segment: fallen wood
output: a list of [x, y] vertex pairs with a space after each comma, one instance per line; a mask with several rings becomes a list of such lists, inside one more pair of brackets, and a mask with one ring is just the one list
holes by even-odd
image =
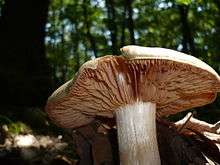
[[[162, 120], [157, 120], [157, 135], [161, 160], [161, 165], [172, 165], [170, 164], [179, 165], [183, 164], [200, 165], [205, 165], [219, 163], [220, 153], [218, 148], [216, 144], [210, 139], [199, 132], [187, 129], [187, 133], [185, 130], [180, 133], [173, 123]], [[81, 135], [87, 137], [83, 139], [89, 143], [91, 148], [90, 153], [93, 157], [90, 161], [97, 165], [101, 164], [101, 162], [105, 162], [113, 165], [119, 164], [118, 157], [118, 148], [116, 143], [117, 139], [116, 133], [117, 131], [115, 128], [105, 129], [103, 134], [94, 131], [100, 130], [99, 127], [94, 129], [94, 122], [92, 125], [88, 125], [89, 128], [79, 128]], [[113, 135], [109, 140], [109, 136], [104, 135]], [[84, 161], [82, 156], [80, 161]], [[85, 153], [88, 152], [88, 149], [84, 151]], [[79, 148], [83, 146], [78, 145]], [[104, 150], [106, 152], [100, 152]], [[115, 123], [110, 123], [113, 125]]]

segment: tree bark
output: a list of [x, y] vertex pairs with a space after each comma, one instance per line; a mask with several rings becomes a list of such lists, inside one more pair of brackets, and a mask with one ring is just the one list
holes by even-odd
[[169, 124], [163, 123], [166, 121], [157, 121], [157, 126], [158, 140], [160, 153], [161, 159], [161, 164], [164, 165], [168, 165], [173, 164], [177, 165], [186, 164], [201, 165], [205, 165], [207, 162], [204, 156], [198, 147], [193, 140], [194, 139], [190, 139], [190, 137], [179, 134], [179, 132]]
[[[220, 39], [220, 0], [214, 0], [214, 2], [216, 5], [218, 9], [218, 15], [216, 19], [215, 17], [215, 21], [216, 27], [215, 26], [216, 30], [215, 34], [217, 35], [214, 35], [214, 43], [215, 43], [217, 44], [216, 49], [217, 52], [219, 52], [220, 48], [220, 45], [218, 44]], [[214, 61], [220, 61], [220, 56], [218, 54], [218, 53], [217, 53], [213, 60]], [[216, 70], [218, 70], [218, 66], [217, 65]]]
[[[65, 25], [62, 21], [61, 29], [60, 40], [61, 38], [61, 43], [60, 47], [61, 45], [60, 51], [62, 52], [60, 52], [63, 58], [63, 64], [60, 65], [63, 65], [59, 67], [61, 67], [61, 73], [62, 73], [61, 77], [61, 81], [62, 83], [66, 81], [67, 66], [68, 64], [67, 54], [65, 52]], [[64, 14], [64, 11], [61, 7], [60, 16]], [[61, 0], [61, 4], [63, 7], [63, 0]]]
[[90, 31], [91, 23], [89, 22], [88, 15], [88, 10], [87, 6], [89, 2], [86, 1], [88, 0], [84, 0], [83, 3], [83, 9], [84, 21], [86, 28], [86, 34], [89, 41], [91, 45], [91, 47], [93, 51], [95, 57], [97, 57], [97, 49], [96, 42], [93, 36]]
[[134, 45], [135, 44], [134, 29], [133, 13], [133, 9], [132, 6], [133, 0], [128, 0], [124, 3], [127, 3], [128, 15], [128, 22], [127, 20], [128, 24], [128, 28], [130, 35], [130, 43]]
[[107, 23], [109, 31], [110, 31], [111, 41], [112, 47], [111, 45], [112, 49], [112, 54], [117, 54], [118, 52], [117, 36], [118, 30], [117, 31], [117, 26], [115, 21], [116, 19], [116, 15], [114, 6], [114, 2], [115, 4], [114, 0], [106, 0], [107, 13], [108, 17], [108, 23]]
[[121, 23], [122, 21], [121, 28], [121, 38], [120, 41], [121, 39], [120, 47], [126, 46], [125, 45], [125, 29], [127, 20], [126, 19], [127, 6], [124, 2], [123, 16], [122, 20]]
[[217, 6], [219, 10], [220, 13], [220, 0], [214, 0], [214, 2]]
[[44, 42], [45, 32], [45, 26], [47, 19], [47, 15], [49, 3], [49, 0], [31, 0], [33, 1], [25, 0], [18, 1], [14, 0], [6, 0], [2, 8], [2, 15], [0, 21], [0, 53], [1, 51], [0, 74], [1, 79], [0, 82], [0, 86], [2, 87], [1, 94], [4, 97], [1, 100], [1, 104], [14, 105], [24, 105], [29, 106], [44, 105], [47, 98], [50, 92], [50, 88], [51, 84], [49, 67], [46, 59]]
[[191, 29], [189, 24], [188, 20], [187, 16], [188, 17], [189, 6], [182, 5], [178, 5], [179, 10], [180, 14], [180, 18], [182, 26], [182, 38], [183, 36], [182, 43], [183, 49], [181, 50], [185, 53], [189, 53], [194, 56], [196, 56], [194, 40], [193, 38]]
[[74, 58], [76, 63], [75, 64], [74, 71], [78, 71], [80, 67], [80, 56], [78, 51], [79, 43], [80, 38], [79, 37], [78, 23], [75, 23], [75, 32], [76, 33], [72, 32], [73, 48]]

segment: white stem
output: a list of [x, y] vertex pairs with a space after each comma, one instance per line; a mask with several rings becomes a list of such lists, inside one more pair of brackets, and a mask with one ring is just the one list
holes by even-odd
[[160, 158], [158, 148], [156, 132], [156, 123], [155, 119], [156, 111], [156, 104], [149, 102], [146, 103], [142, 102], [136, 102], [136, 103], [119, 108], [116, 112], [117, 127], [118, 135], [119, 146], [120, 158], [121, 165], [160, 165]]

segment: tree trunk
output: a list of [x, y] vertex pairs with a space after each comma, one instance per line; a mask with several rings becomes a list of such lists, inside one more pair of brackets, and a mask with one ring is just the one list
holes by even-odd
[[179, 10], [180, 14], [180, 18], [182, 26], [182, 38], [183, 36], [182, 43], [183, 49], [181, 50], [185, 53], [189, 53], [194, 56], [196, 56], [195, 50], [195, 46], [194, 41], [191, 30], [188, 20], [188, 14], [189, 6], [182, 5], [178, 5]]
[[93, 36], [90, 31], [91, 23], [89, 22], [88, 15], [88, 10], [87, 6], [89, 5], [89, 1], [88, 3], [87, 0], [84, 0], [83, 3], [83, 9], [84, 21], [86, 28], [86, 34], [89, 41], [91, 45], [91, 47], [93, 51], [95, 57], [97, 57], [97, 49], [96, 42]]
[[1, 54], [0, 67], [0, 78], [1, 76], [0, 85], [2, 88], [1, 93], [3, 97], [2, 104], [13, 105], [24, 105], [29, 106], [44, 105], [50, 91], [51, 81], [50, 79], [49, 68], [46, 58], [45, 53], [44, 39], [45, 35], [45, 26], [47, 19], [47, 15], [49, 3], [49, 0], [22, 0], [18, 1], [14, 0], [6, 0], [2, 8], [2, 15], [0, 21], [0, 50]]
[[220, 13], [220, 0], [214, 0], [214, 2], [217, 6], [219, 10]]
[[133, 13], [132, 4], [133, 0], [128, 0], [124, 3], [127, 3], [128, 15], [128, 22], [127, 20], [128, 24], [128, 28], [130, 35], [130, 43], [134, 45], [135, 44], [134, 29]]
[[120, 47], [126, 46], [125, 45], [125, 29], [127, 20], [126, 19], [127, 5], [128, 4], [124, 3], [123, 16], [122, 20], [121, 23], [122, 21], [121, 28], [121, 40]]
[[80, 56], [78, 51], [79, 43], [80, 38], [78, 32], [79, 34], [78, 27], [78, 23], [75, 23], [75, 32], [76, 33], [72, 32], [73, 48], [73, 54], [74, 52], [73, 56], [74, 54], [75, 64], [74, 71], [77, 72], [79, 70], [80, 66]]
[[[60, 50], [61, 48], [60, 53], [62, 54], [60, 54], [63, 58], [63, 62], [60, 67], [61, 69], [61, 81], [62, 83], [65, 82], [67, 77], [66, 78], [67, 68], [68, 63], [67, 54], [65, 52], [65, 44], [66, 46], [65, 39], [65, 25], [62, 21], [61, 30], [60, 38], [61, 40], [61, 45], [59, 46], [61, 46]], [[64, 13], [64, 12], [61, 7], [61, 10], [60, 15], [63, 15]], [[61, 1], [61, 5], [63, 6], [63, 0]]]
[[[215, 21], [216, 27], [215, 25], [216, 30], [215, 34], [217, 35], [214, 35], [214, 41], [213, 39], [214, 43], [218, 44], [216, 46], [216, 52], [218, 52], [219, 52], [220, 48], [219, 42], [220, 38], [220, 0], [214, 0], [214, 2], [216, 5], [218, 9], [218, 15], [215, 19]], [[213, 60], [214, 61], [220, 61], [220, 55], [219, 57], [218, 53], [216, 53], [216, 55]], [[220, 67], [216, 66], [216, 70], [219, 70], [219, 68]]]
[[108, 21], [107, 25], [110, 32], [112, 48], [112, 54], [117, 54], [118, 52], [117, 36], [117, 26], [115, 22], [116, 18], [115, 10], [114, 5], [114, 0], [106, 0], [107, 13], [108, 17]]

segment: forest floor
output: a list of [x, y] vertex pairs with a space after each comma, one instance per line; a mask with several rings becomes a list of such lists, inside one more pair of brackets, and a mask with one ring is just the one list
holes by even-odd
[[[115, 165], [119, 164], [118, 152], [117, 135], [115, 128], [107, 129], [100, 124], [102, 120], [92, 122], [88, 125], [75, 130], [67, 129], [61, 129], [52, 124], [42, 109], [38, 108], [27, 108], [5, 107], [0, 110], [0, 164], [3, 165], [82, 165], [103, 165]], [[206, 137], [199, 132], [184, 128], [180, 125], [182, 129], [181, 133], [172, 123], [165, 120], [157, 120], [157, 132], [161, 161], [162, 165], [182, 164], [203, 165], [216, 165], [220, 164], [220, 142]], [[219, 132], [212, 137], [220, 137]], [[106, 123], [112, 124], [112, 120]]]
[[38, 108], [26, 108], [22, 111], [15, 111], [15, 107], [5, 108], [0, 112], [0, 164], [5, 165], [69, 165], [73, 165], [77, 163], [77, 156], [74, 147], [73, 141], [71, 137], [71, 130], [61, 130], [51, 123], [49, 121], [44, 113]]

